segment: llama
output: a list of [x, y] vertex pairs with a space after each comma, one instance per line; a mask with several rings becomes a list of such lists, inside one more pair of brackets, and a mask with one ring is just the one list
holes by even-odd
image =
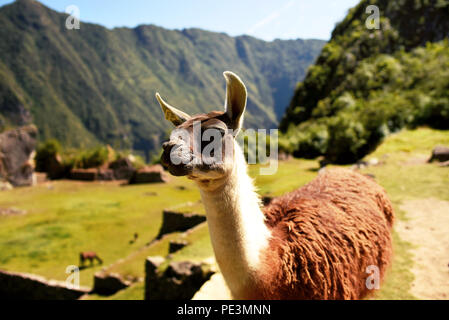
[[[168, 142], [163, 144], [162, 162], [174, 176], [186, 176], [197, 184], [205, 207], [211, 240], [218, 265], [234, 299], [360, 299], [370, 294], [367, 284], [367, 267], [376, 266], [381, 281], [391, 260], [391, 230], [394, 218], [392, 206], [384, 190], [371, 179], [353, 171], [342, 169], [325, 170], [314, 180], [302, 188], [273, 200], [264, 209], [247, 172], [247, 165], [242, 151], [235, 138], [242, 125], [247, 98], [246, 88], [238, 76], [231, 72], [225, 72], [227, 91], [224, 112], [216, 111], [192, 117], [168, 104], [156, 93], [156, 97], [167, 119], [177, 127], [177, 131], [182, 129], [192, 138], [195, 124], [200, 123], [201, 133], [211, 128], [220, 131], [223, 161], [203, 161], [208, 158], [195, 152], [195, 139], [186, 139], [173, 134]], [[230, 145], [233, 152], [227, 154]], [[200, 142], [202, 151], [205, 146]]]
[[89, 260], [90, 261], [90, 265], [92, 266], [94, 262], [95, 259], [100, 265], [104, 263], [103, 262], [97, 254], [98, 253], [92, 252], [81, 252], [80, 255], [80, 262], [79, 266], [82, 268], [86, 267], [85, 266], [85, 261]]

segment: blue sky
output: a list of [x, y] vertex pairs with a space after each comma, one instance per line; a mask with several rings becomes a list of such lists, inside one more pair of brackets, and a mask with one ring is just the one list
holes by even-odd
[[[224, 1], [210, 0], [86, 0], [41, 0], [46, 6], [61, 12], [69, 5], [75, 5], [79, 8], [81, 21], [97, 23], [110, 28], [121, 26], [134, 27], [140, 24], [153, 24], [171, 29], [180, 29], [194, 27], [220, 32], [225, 32], [233, 36], [247, 34], [266, 40], [304, 38], [312, 38], [328, 40], [336, 23], [342, 20], [349, 9], [357, 4], [360, 0], [272, 0], [268, 1], [258, 0], [228, 0]], [[0, 0], [0, 6], [12, 2], [11, 0]]]

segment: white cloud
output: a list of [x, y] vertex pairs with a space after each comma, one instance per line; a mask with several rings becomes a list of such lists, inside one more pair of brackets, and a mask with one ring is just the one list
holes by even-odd
[[281, 14], [286, 10], [291, 7], [296, 3], [296, 0], [291, 0], [283, 6], [278, 9], [274, 11], [269, 15], [259, 21], [250, 27], [247, 32], [249, 34], [254, 34], [254, 32], [266, 25], [271, 23], [276, 20], [280, 18]]

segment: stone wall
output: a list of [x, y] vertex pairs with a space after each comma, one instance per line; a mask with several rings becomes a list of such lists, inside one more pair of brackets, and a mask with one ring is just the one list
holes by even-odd
[[0, 270], [0, 299], [29, 300], [74, 300], [79, 299], [82, 295], [87, 294], [90, 290], [87, 288], [74, 289], [68, 288], [65, 282], [50, 280], [46, 280], [45, 278], [35, 275], [9, 272]]
[[125, 280], [118, 274], [113, 273], [109, 274], [104, 273], [101, 271], [94, 274], [94, 287], [93, 292], [102, 295], [111, 295], [130, 286], [132, 282]]
[[165, 183], [169, 181], [169, 175], [166, 173], [161, 165], [155, 165], [151, 166], [147, 166], [135, 171], [129, 181], [129, 184], [136, 184], [157, 183]]
[[195, 263], [187, 261], [179, 262], [171, 262], [166, 269], [160, 272], [159, 267], [165, 260], [160, 257], [151, 257], [146, 259], [145, 272], [146, 270], [145, 286], [145, 300], [188, 300], [192, 298], [198, 290], [202, 287], [204, 283], [208, 281], [214, 273], [210, 265], [202, 263]]
[[449, 147], [439, 146], [438, 146], [433, 149], [431, 157], [429, 160], [429, 162], [437, 161], [440, 162], [444, 162], [449, 161]]
[[157, 239], [160, 239], [163, 235], [174, 232], [183, 232], [189, 230], [197, 225], [206, 221], [206, 217], [203, 215], [192, 213], [178, 213], [173, 211], [165, 210], [163, 212], [163, 221]]

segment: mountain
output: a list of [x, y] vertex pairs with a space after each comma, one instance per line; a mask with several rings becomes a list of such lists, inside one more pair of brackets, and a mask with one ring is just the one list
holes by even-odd
[[[404, 0], [398, 1], [376, 0], [364, 0], [351, 10], [343, 21], [337, 25], [333, 32], [331, 41], [324, 46], [315, 64], [311, 66], [304, 81], [299, 83], [293, 97], [280, 125], [283, 139], [281, 145], [287, 150], [298, 156], [311, 157], [323, 155], [331, 162], [346, 163], [358, 160], [375, 148], [385, 136], [404, 127], [413, 127], [425, 125], [443, 129], [449, 129], [449, 49], [448, 41], [449, 29], [449, 0]], [[368, 29], [365, 23], [370, 14], [365, 12], [369, 5], [378, 6], [380, 13], [380, 29]]]
[[248, 114], [245, 123], [246, 127], [275, 127], [287, 106], [297, 82], [304, 77], [306, 68], [313, 62], [325, 43], [319, 40], [297, 40], [265, 42], [248, 36], [232, 37], [225, 34], [205, 31], [197, 29], [168, 30], [152, 25], [142, 25], [135, 28], [116, 28], [111, 30], [98, 25], [81, 22], [80, 29], [67, 30], [64, 25], [68, 15], [56, 12], [33, 0], [18, 0], [0, 9], [0, 127], [21, 125], [32, 122], [39, 128], [41, 141], [50, 138], [58, 138], [65, 146], [84, 147], [99, 143], [107, 143], [120, 148], [130, 148], [147, 153], [159, 147], [161, 139], [169, 129], [154, 97], [155, 92], [159, 91], [166, 100], [190, 113], [204, 112], [224, 105], [225, 87], [222, 71], [232, 70], [244, 79], [249, 91]]

